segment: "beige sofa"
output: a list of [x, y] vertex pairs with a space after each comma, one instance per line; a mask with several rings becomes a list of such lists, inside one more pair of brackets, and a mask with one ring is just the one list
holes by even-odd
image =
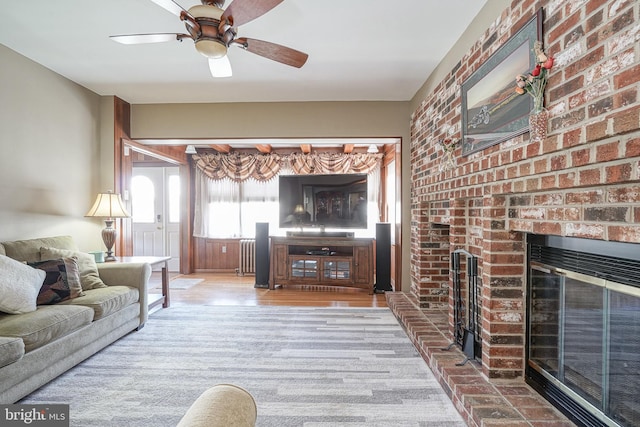
[[[73, 254], [88, 265], [93, 264], [93, 276], [88, 268], [79, 270], [84, 295], [49, 305], [38, 305], [36, 310], [19, 314], [7, 314], [0, 311], [0, 404], [14, 403], [121, 337], [143, 326], [148, 316], [147, 287], [152, 268], [146, 263], [132, 264], [107, 263], [95, 264], [88, 254], [80, 254], [71, 236], [52, 237], [0, 243], [0, 254], [18, 261], [32, 263], [44, 260], [42, 254], [49, 260], [52, 256]], [[85, 289], [85, 272], [87, 277], [104, 283], [89, 289]], [[14, 263], [10, 259], [4, 258], [5, 262]], [[78, 260], [78, 266], [84, 265]]]

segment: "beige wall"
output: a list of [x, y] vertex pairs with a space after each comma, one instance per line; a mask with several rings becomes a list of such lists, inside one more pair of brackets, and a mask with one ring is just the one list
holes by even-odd
[[99, 169], [99, 131], [100, 97], [1, 45], [0, 47], [0, 150], [0, 241], [67, 234], [73, 236], [81, 249], [90, 250], [101, 246], [100, 230], [103, 226], [100, 222], [83, 218], [99, 188], [98, 175], [94, 172]]
[[115, 96], [104, 96], [100, 98], [100, 138], [99, 159], [101, 167], [99, 171], [98, 183], [99, 187], [97, 191], [105, 191], [114, 190], [115, 182], [115, 163], [114, 146], [115, 130], [114, 126], [115, 114]]
[[132, 138], [274, 138], [327, 137], [399, 137], [408, 138], [409, 126], [409, 106], [407, 102], [294, 102], [288, 103], [165, 104], [132, 105]]
[[443, 59], [414, 96], [411, 101], [410, 111], [413, 113], [424, 99], [427, 99], [439, 83], [449, 75], [451, 71], [461, 59], [468, 55], [471, 46], [481, 38], [488, 28], [498, 21], [510, 19], [509, 12], [512, 0], [488, 0], [473, 21]]

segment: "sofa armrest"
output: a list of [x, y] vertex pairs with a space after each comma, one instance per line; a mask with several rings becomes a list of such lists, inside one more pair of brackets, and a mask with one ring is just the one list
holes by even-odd
[[148, 284], [152, 271], [151, 266], [147, 263], [101, 263], [97, 264], [100, 278], [107, 286], [129, 286], [139, 289], [140, 311], [140, 317], [141, 327], [146, 322], [148, 315]]
[[180, 421], [177, 427], [254, 427], [257, 416], [257, 408], [256, 403], [253, 397], [247, 390], [232, 384], [217, 384], [202, 393], [191, 406]]

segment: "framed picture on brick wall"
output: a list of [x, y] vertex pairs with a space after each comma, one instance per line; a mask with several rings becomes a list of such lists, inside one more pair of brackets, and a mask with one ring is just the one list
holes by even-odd
[[515, 76], [529, 72], [536, 65], [533, 47], [536, 40], [542, 41], [542, 28], [543, 12], [540, 8], [534, 17], [530, 20], [513, 36], [484, 62], [461, 86], [462, 114], [462, 155], [468, 155], [512, 138], [528, 131], [529, 124], [528, 120], [529, 114], [533, 107], [533, 100], [531, 96], [520, 96], [515, 91]]

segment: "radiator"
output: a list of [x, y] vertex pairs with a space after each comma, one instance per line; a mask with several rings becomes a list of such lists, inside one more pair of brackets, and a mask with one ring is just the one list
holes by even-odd
[[255, 274], [255, 239], [241, 239], [240, 242], [239, 259], [239, 263], [238, 274], [242, 276], [247, 273], [251, 273]]

